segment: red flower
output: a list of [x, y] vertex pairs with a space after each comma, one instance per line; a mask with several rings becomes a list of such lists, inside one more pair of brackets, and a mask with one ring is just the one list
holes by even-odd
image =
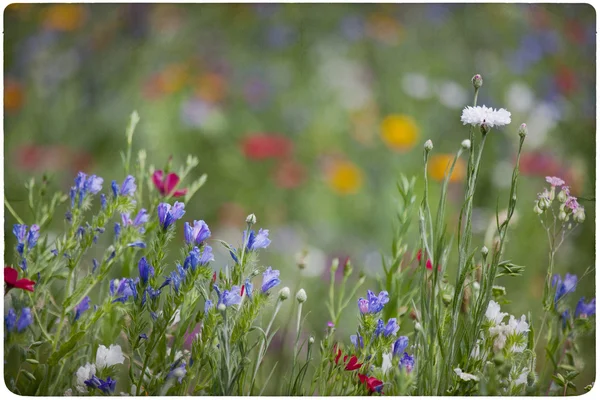
[[370, 392], [377, 392], [381, 393], [382, 391], [383, 386], [383, 382], [379, 380], [374, 377], [367, 377], [366, 375], [358, 374], [358, 376], [361, 382], [366, 384]]
[[348, 363], [347, 360], [349, 356], [344, 356], [344, 363], [346, 363], [347, 362], [347, 366], [346, 364], [345, 370], [351, 371], [359, 369], [362, 365], [362, 364], [357, 362], [358, 360], [356, 356], [352, 355], [349, 360], [349, 362]]
[[179, 197], [184, 196], [187, 192], [187, 188], [176, 190], [175, 189], [180, 180], [179, 176], [174, 173], [169, 173], [165, 178], [162, 170], [158, 170], [154, 172], [152, 178], [154, 184], [160, 193], [164, 196], [171, 195], [174, 197]]
[[11, 288], [17, 288], [33, 292], [34, 288], [35, 282], [28, 279], [18, 279], [18, 271], [10, 267], [5, 266], [4, 271], [4, 277], [6, 288], [5, 295]]
[[284, 158], [290, 155], [293, 149], [293, 144], [289, 139], [283, 136], [277, 136], [265, 134], [258, 134], [243, 139], [241, 144], [243, 153], [248, 159], [257, 160], [262, 160], [270, 158]]
[[335, 360], [335, 362], [337, 365], [342, 354], [341, 349], [338, 348], [336, 343], [336, 345], [334, 347], [334, 351], [335, 353], [337, 349], [337, 354]]
[[[431, 260], [428, 259], [426, 263], [426, 267], [428, 270], [432, 270], [432, 264]], [[422, 250], [418, 250], [417, 255], [417, 259], [419, 263], [421, 262], [422, 254]]]

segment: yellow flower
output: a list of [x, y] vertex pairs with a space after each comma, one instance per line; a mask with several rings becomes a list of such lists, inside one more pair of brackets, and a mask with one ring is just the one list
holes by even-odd
[[[449, 169], [454, 158], [454, 154], [433, 154], [428, 161], [428, 172], [431, 178], [437, 181], [442, 181], [445, 176], [446, 170]], [[464, 178], [466, 170], [464, 159], [459, 158], [456, 163], [452, 174], [450, 177], [450, 182], [459, 182]]]
[[328, 182], [331, 188], [338, 193], [344, 195], [357, 193], [361, 187], [363, 182], [363, 173], [356, 165], [349, 161], [336, 161], [332, 163], [328, 172]]
[[70, 4], [56, 4], [47, 8], [44, 19], [44, 25], [49, 28], [62, 31], [72, 31], [81, 27], [86, 19], [86, 13], [85, 9], [82, 5]]
[[413, 148], [417, 141], [419, 134], [418, 128], [415, 122], [411, 117], [404, 115], [390, 115], [384, 119], [381, 125], [381, 134], [382, 138], [388, 147], [396, 151], [405, 152]]

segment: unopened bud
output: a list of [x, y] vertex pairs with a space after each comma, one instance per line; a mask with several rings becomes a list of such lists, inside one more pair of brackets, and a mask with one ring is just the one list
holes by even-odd
[[568, 217], [565, 211], [560, 211], [558, 217], [559, 220], [561, 221], [565, 221], [569, 218]]
[[481, 249], [481, 252], [484, 257], [486, 257], [489, 251], [487, 247], [485, 246], [484, 245]]
[[477, 89], [481, 87], [483, 83], [483, 80], [481, 75], [479, 74], [477, 74], [473, 76], [472, 81], [473, 86]]
[[334, 258], [332, 261], [331, 267], [331, 271], [333, 272], [337, 271], [339, 264], [339, 260], [338, 258]]
[[489, 125], [485, 123], [482, 123], [480, 126], [480, 130], [482, 134], [482, 135], [486, 135], [490, 130], [491, 129]]
[[578, 223], [583, 223], [585, 220], [585, 212], [583, 208], [581, 207], [579, 208], [578, 208], [574, 214], [574, 221]]
[[557, 196], [557, 200], [561, 203], [565, 203], [567, 200], [569, 196], [565, 190], [561, 190], [558, 194]]
[[289, 287], [283, 287], [279, 292], [279, 298], [282, 300], [286, 300], [290, 295], [290, 291]]
[[217, 309], [221, 312], [225, 311], [226, 309], [226, 305], [223, 303], [222, 303], [218, 305]]
[[296, 300], [300, 303], [302, 303], [306, 301], [307, 299], [307, 295], [304, 289], [302, 288], [297, 292], [296, 296]]
[[415, 330], [419, 331], [423, 331], [422, 325], [418, 322], [416, 322], [415, 325]]
[[524, 123], [522, 123], [519, 128], [518, 131], [519, 136], [522, 137], [526, 137], [528, 133], [527, 125]]
[[309, 344], [313, 344], [315, 340], [313, 336], [310, 336], [309, 340]]
[[349, 257], [344, 265], [344, 276], [347, 277], [351, 275], [352, 271], [352, 267]]
[[471, 147], [471, 141], [468, 139], [466, 139], [461, 142], [461, 144], [462, 148], [466, 150], [470, 149]]
[[431, 151], [433, 148], [433, 144], [431, 140], [427, 140], [424, 145], [424, 149], [427, 151]]
[[255, 214], [251, 213], [253, 214], [248, 215], [246, 219], [246, 223], [251, 224], [251, 225], [256, 224], [256, 218]]
[[418, 316], [415, 310], [413, 309], [412, 309], [409, 314], [410, 318], [413, 320], [417, 320]]
[[543, 214], [544, 211], [539, 207], [538, 202], [536, 202], [534, 207], [533, 210], [536, 214], [540, 215]]

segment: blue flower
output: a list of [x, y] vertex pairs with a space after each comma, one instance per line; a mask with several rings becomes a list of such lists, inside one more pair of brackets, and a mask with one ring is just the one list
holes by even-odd
[[186, 276], [185, 271], [181, 265], [177, 264], [177, 269], [176, 271], [172, 271], [170, 275], [170, 280], [173, 285], [174, 290], [175, 289], [176, 293], [179, 293], [179, 289], [181, 284], [184, 280]]
[[385, 337], [389, 337], [390, 335], [394, 335], [394, 337], [400, 328], [395, 318], [390, 318], [387, 323], [383, 331], [383, 333]]
[[[368, 290], [367, 292], [368, 310], [369, 313], [376, 313], [380, 312], [383, 308], [385, 304], [389, 302], [388, 291], [381, 291], [377, 297], [372, 291]], [[360, 297], [359, 302], [359, 307], [364, 304], [364, 299]]]
[[90, 298], [89, 296], [85, 296], [83, 300], [77, 305], [76, 305], [74, 309], [75, 311], [75, 321], [77, 321], [80, 317], [83, 312], [87, 311], [90, 307]]
[[17, 332], [21, 332], [27, 328], [33, 321], [33, 317], [30, 308], [26, 307], [21, 310], [21, 312], [20, 316], [17, 322]]
[[415, 361], [413, 357], [409, 355], [405, 352], [399, 362], [399, 369], [406, 368], [406, 369], [409, 374], [412, 370], [414, 366]]
[[586, 318], [591, 315], [595, 314], [596, 309], [595, 308], [595, 298], [593, 298], [590, 302], [586, 304], [584, 301], [584, 297], [582, 297], [578, 302], [577, 304], [575, 313], [576, 317], [581, 318]]
[[135, 193], [136, 189], [135, 179], [132, 175], [128, 175], [123, 182], [119, 191], [119, 195], [124, 196], [131, 196]]
[[101, 194], [100, 196], [101, 206], [102, 210], [105, 210], [107, 205], [106, 195], [105, 194]]
[[87, 179], [85, 183], [85, 191], [86, 191], [92, 194], [97, 194], [102, 188], [103, 178], [99, 177], [95, 175], [90, 175]]
[[265, 293], [272, 288], [282, 282], [279, 280], [280, 271], [276, 270], [272, 270], [269, 266], [263, 274], [263, 277], [261, 289], [262, 292]]
[[25, 242], [25, 238], [27, 234], [27, 225], [18, 224], [14, 224], [13, 227], [13, 231], [12, 231], [16, 238], [19, 243], [23, 243]]
[[246, 279], [244, 284], [246, 293], [249, 299], [252, 300], [252, 294], [253, 286], [249, 279]]
[[378, 319], [376, 328], [374, 332], [374, 336], [376, 337], [383, 333], [385, 325], [382, 319]]
[[139, 335], [139, 339], [143, 339], [147, 340], [148, 338], [147, 334], [143, 333]]
[[116, 199], [117, 195], [118, 197], [119, 187], [116, 181], [114, 179], [111, 184], [111, 187], [113, 195]]
[[[251, 251], [259, 249], [268, 247], [271, 242], [268, 237], [269, 233], [269, 230], [265, 229], [266, 230], [260, 229], [257, 235], [254, 230], [250, 230], [250, 235], [249, 233], [248, 241], [246, 246], [248, 251]], [[246, 242], [246, 237], [247, 231], [244, 231], [243, 236], [243, 241]]]
[[359, 347], [362, 348], [364, 347], [364, 342], [363, 337], [357, 334], [358, 335], [351, 335], [350, 338], [352, 344], [358, 349]]
[[156, 290], [154, 289], [149, 285], [144, 291], [142, 298], [142, 300], [141, 305], [144, 306], [147, 300], [147, 295], [149, 296], [151, 300], [156, 300], [154, 299], [158, 298], [161, 293], [161, 292], [160, 288]]
[[148, 215], [147, 210], [142, 208], [138, 213], [135, 218], [133, 222], [133, 226], [138, 227], [148, 222], [149, 218], [149, 213]]
[[119, 223], [115, 223], [114, 230], [115, 235], [115, 239], [116, 241], [119, 237], [121, 232], [121, 225]]
[[85, 235], [86, 231], [84, 227], [81, 226], [77, 229], [76, 234], [81, 240]]
[[213, 306], [213, 304], [211, 300], [206, 300], [204, 307], [204, 313], [207, 314]]
[[29, 250], [35, 247], [40, 236], [39, 231], [40, 227], [36, 224], [33, 224], [28, 231], [28, 226], [23, 224], [15, 224], [13, 227], [13, 232], [18, 242], [17, 246], [17, 250], [20, 256], [23, 256], [25, 246], [26, 242]]
[[236, 249], [234, 248], [232, 248], [232, 252], [230, 249], [230, 255], [237, 265], [238, 263], [239, 265], [239, 261], [235, 253], [236, 251]]
[[115, 280], [111, 281], [110, 286], [110, 292], [111, 296], [119, 296], [112, 302], [119, 302], [123, 303], [131, 297], [137, 300], [137, 292], [136, 285], [139, 279], [134, 280], [130, 278], [125, 278], [121, 280]]
[[392, 349], [393, 358], [394, 357], [400, 357], [406, 348], [407, 348], [409, 341], [408, 337], [404, 336], [400, 336], [394, 343]]
[[214, 256], [212, 252], [212, 248], [209, 244], [205, 244], [203, 250], [202, 256], [200, 257], [199, 264], [203, 266], [208, 264], [210, 261], [214, 261]]
[[556, 291], [554, 300], [555, 304], [565, 296], [569, 293], [574, 292], [576, 288], [577, 284], [577, 276], [567, 273], [565, 276], [564, 282], [559, 275], [554, 275], [552, 282], [552, 286], [556, 287]]
[[84, 381], [84, 382], [88, 387], [101, 390], [104, 394], [111, 394], [114, 392], [116, 385], [116, 381], [111, 378], [112, 377], [107, 377], [106, 381], [103, 380], [92, 374], [92, 378]]
[[10, 308], [7, 315], [5, 317], [5, 321], [6, 331], [9, 332], [13, 331], [16, 325], [17, 317], [15, 310], [12, 308]]
[[163, 203], [159, 204], [158, 209], [158, 215], [160, 224], [163, 229], [166, 230], [177, 220], [181, 219], [185, 212], [184, 208], [184, 204], [180, 202], [175, 202], [172, 208], [171, 205], [167, 203]]
[[92, 269], [92, 273], [94, 273], [96, 269], [97, 269], [99, 264], [98, 263], [97, 259], [94, 258], [92, 261], [93, 267]]
[[566, 327], [566, 325], [570, 317], [570, 314], [569, 309], [566, 309], [561, 315], [560, 317], [562, 322], [562, 328], [565, 329]]
[[211, 236], [211, 232], [207, 224], [202, 220], [198, 221], [194, 220], [193, 223], [193, 227], [187, 222], [185, 222], [184, 227], [184, 239], [187, 244], [191, 244], [195, 243], [199, 245], [206, 240]]
[[142, 241], [139, 241], [139, 240], [128, 244], [127, 246], [129, 247], [146, 248], [146, 244]]
[[213, 287], [217, 293], [219, 299], [217, 305], [223, 304], [226, 306], [236, 305], [240, 304], [242, 299], [240, 293], [240, 286], [234, 286], [229, 290], [225, 290], [221, 292], [216, 284]]
[[178, 383], [181, 383], [185, 376], [187, 372], [185, 368], [187, 363], [183, 360], [179, 359], [171, 366], [170, 371], [167, 376], [167, 379], [174, 377], [176, 377], [178, 381]]
[[198, 247], [194, 247], [184, 261], [184, 263], [183, 268], [187, 270], [191, 268], [192, 271], [195, 271], [200, 262], [201, 255], [199, 250]]
[[38, 240], [40, 235], [39, 232], [40, 227], [36, 224], [33, 224], [30, 229], [29, 232], [27, 242], [28, 248], [30, 249], [34, 248], [37, 243]]
[[150, 265], [145, 257], [142, 257], [139, 262], [138, 264], [138, 268], [140, 277], [142, 284], [146, 285], [148, 281], [149, 278], [154, 276], [154, 268]]
[[74, 208], [75, 206], [75, 201], [77, 192], [77, 188], [72, 186], [69, 192], [69, 196], [71, 201], [71, 208]]

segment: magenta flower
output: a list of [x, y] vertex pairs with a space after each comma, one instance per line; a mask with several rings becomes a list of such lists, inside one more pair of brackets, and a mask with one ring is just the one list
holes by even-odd
[[565, 183], [565, 181], [558, 177], [551, 176], [547, 176], [545, 179], [552, 187], [563, 186]]

